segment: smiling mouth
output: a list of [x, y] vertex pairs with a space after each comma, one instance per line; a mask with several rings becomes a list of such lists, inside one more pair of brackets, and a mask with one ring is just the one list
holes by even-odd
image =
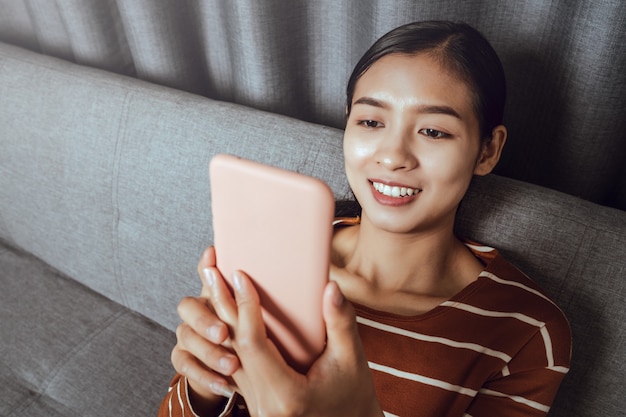
[[373, 187], [377, 192], [386, 196], [397, 198], [401, 198], [410, 197], [414, 195], [419, 193], [422, 189], [416, 189], [407, 187], [397, 186], [392, 186], [384, 184], [377, 182], [372, 182]]

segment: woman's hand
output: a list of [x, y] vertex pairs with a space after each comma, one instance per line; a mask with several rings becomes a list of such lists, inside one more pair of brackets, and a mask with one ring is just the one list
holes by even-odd
[[[230, 396], [233, 391], [230, 387], [230, 377], [240, 366], [238, 358], [228, 349], [228, 327], [218, 318], [209, 302], [210, 290], [204, 278], [201, 296], [197, 298], [191, 297], [184, 298], [179, 304], [178, 312], [183, 322], [176, 330], [177, 343], [173, 349], [171, 356], [172, 363], [177, 372], [187, 378], [189, 386], [189, 395], [192, 408], [199, 414], [212, 414], [224, 405], [224, 397]], [[210, 246], [203, 254], [198, 265], [198, 272], [202, 277], [207, 268], [215, 267], [215, 250]]]
[[207, 267], [207, 272], [211, 304], [218, 316], [230, 329], [232, 347], [241, 365], [233, 374], [237, 389], [245, 399], [251, 415], [294, 416], [382, 416], [382, 411], [377, 401], [370, 371], [367, 364], [357, 330], [354, 311], [350, 303], [345, 300], [337, 284], [331, 281], [326, 288], [323, 300], [323, 311], [327, 332], [327, 344], [325, 350], [306, 375], [299, 374], [286, 363], [273, 343], [267, 336], [261, 313], [258, 294], [249, 277], [239, 272], [233, 277], [234, 299], [216, 267]]

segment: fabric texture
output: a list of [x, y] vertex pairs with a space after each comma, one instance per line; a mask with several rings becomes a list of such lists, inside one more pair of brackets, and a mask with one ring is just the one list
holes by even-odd
[[486, 417], [494, 415], [520, 416], [542, 416], [547, 414], [560, 383], [570, 369], [571, 337], [567, 320], [555, 304], [545, 296], [537, 284], [503, 259], [492, 247], [470, 245], [475, 255], [487, 265], [477, 280], [461, 292], [431, 311], [420, 316], [408, 318], [357, 307], [357, 317], [366, 354], [384, 410], [398, 416], [414, 415], [416, 409], [425, 415]]
[[[546, 416], [562, 380], [569, 369], [571, 350], [571, 335], [566, 317], [534, 282], [501, 257], [495, 249], [470, 243], [470, 248], [486, 267], [476, 281], [448, 300], [426, 313], [416, 316], [402, 316], [378, 311], [359, 305], [355, 306], [360, 335], [381, 406], [387, 416], [406, 416], [419, 415], [444, 417], [505, 415], [513, 417]], [[170, 392], [162, 401], [159, 417], [179, 417], [190, 411], [185, 378], [174, 378]], [[225, 411], [238, 415], [230, 400]]]
[[499, 249], [505, 257], [535, 279], [565, 313], [571, 325], [574, 340], [571, 369], [560, 390], [571, 394], [557, 397], [551, 415], [574, 416], [597, 416], [619, 415], [626, 405], [621, 402], [621, 387], [625, 382], [626, 369], [622, 365], [626, 359], [624, 332], [621, 327], [626, 320], [626, 312], [623, 307], [626, 299], [626, 219], [620, 210], [599, 210], [598, 206], [561, 194], [553, 194], [549, 200], [542, 190], [518, 181], [507, 180], [505, 184], [495, 184], [503, 178], [490, 176], [476, 179], [461, 206], [457, 219], [457, 234], [471, 238]]
[[508, 81], [509, 91], [505, 121], [511, 134], [497, 173], [573, 194], [600, 204], [626, 209], [626, 135], [626, 55], [621, 41], [626, 35], [626, 3], [618, 0], [540, 2], [529, 0], [511, 2], [484, 0], [465, 1], [403, 0], [334, 1], [246, 0], [233, 1], [120, 0], [92, 1], [0, 0], [0, 40], [82, 64], [93, 66], [213, 98], [340, 128], [344, 125], [345, 86], [352, 67], [376, 38], [395, 27], [415, 20], [442, 19], [466, 21], [484, 33], [501, 56]]
[[[230, 152], [317, 176], [331, 185], [338, 199], [350, 198], [343, 167], [340, 130], [222, 102], [71, 63], [0, 43], [0, 239], [7, 256], [0, 258], [0, 299], [1, 415], [96, 416], [152, 414], [165, 394], [173, 371], [168, 356], [174, 342], [172, 331], [179, 322], [175, 308], [181, 297], [198, 293], [201, 285], [195, 269], [201, 251], [212, 242], [207, 162], [216, 152]], [[550, 412], [551, 417], [621, 416], [626, 405], [622, 391], [625, 381], [624, 324], [626, 320], [626, 214], [569, 195], [496, 175], [475, 180], [458, 213], [457, 233], [499, 249], [507, 259], [534, 278], [569, 318], [574, 339], [572, 365]], [[147, 397], [120, 404], [141, 381], [146, 385]], [[96, 398], [105, 394], [107, 403], [95, 400], [85, 412], [84, 393]], [[165, 338], [156, 323], [168, 329]], [[23, 258], [24, 251], [36, 256]], [[129, 381], [119, 377], [131, 373]]]
[[[198, 255], [212, 240], [208, 167], [211, 157], [217, 153], [229, 153], [323, 178], [333, 190], [337, 199], [348, 199], [350, 194], [343, 168], [340, 131], [225, 103], [217, 102], [120, 77], [108, 78], [102, 72], [88, 70], [87, 75], [61, 60], [53, 62], [9, 46], [0, 59], [0, 123], [3, 127], [2, 146], [12, 150], [0, 153], [2, 217], [7, 228], [5, 237], [93, 289], [124, 305], [140, 311], [171, 330], [179, 322], [173, 313], [180, 298], [197, 291], [201, 282], [193, 279]], [[172, 251], [170, 242], [187, 242]], [[113, 283], [100, 279], [104, 276], [113, 277]], [[77, 255], [67, 259], [68, 252]]]
[[[187, 378], [177, 373], [170, 383], [170, 387], [167, 394], [161, 403], [159, 408], [158, 417], [173, 417], [191, 415], [196, 416], [197, 414], [195, 410], [191, 405], [189, 397], [189, 388]], [[244, 417], [248, 415], [245, 403], [239, 395], [234, 394], [228, 398], [224, 398], [225, 405], [218, 417], [235, 417], [240, 416]]]
[[171, 332], [90, 290], [55, 270], [31, 255], [0, 244], [0, 279], [3, 288], [0, 292], [0, 370], [0, 380], [3, 384], [0, 406], [0, 415], [13, 417], [38, 416], [42, 417], [133, 416], [141, 409], [145, 415], [156, 415], [159, 403], [163, 396], [163, 388], [173, 372], [168, 358], [176, 337]]

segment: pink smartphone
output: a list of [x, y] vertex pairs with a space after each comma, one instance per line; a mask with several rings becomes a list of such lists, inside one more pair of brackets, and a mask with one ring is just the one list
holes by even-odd
[[325, 347], [325, 328], [322, 316], [322, 296], [329, 274], [331, 238], [333, 233], [334, 197], [329, 187], [322, 181], [308, 176], [229, 155], [219, 154], [212, 158], [210, 165], [210, 177], [214, 240], [218, 268], [227, 281], [231, 282], [233, 271], [242, 270], [250, 276], [259, 292], [264, 319], [268, 333], [289, 364], [298, 371], [306, 372]]

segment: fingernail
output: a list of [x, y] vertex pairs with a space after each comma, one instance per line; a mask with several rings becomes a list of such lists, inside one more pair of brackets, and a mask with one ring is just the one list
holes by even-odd
[[236, 291], [241, 291], [243, 283], [243, 279], [240, 272], [239, 271], [235, 271], [233, 274], [233, 285]]
[[204, 268], [203, 270], [203, 274], [205, 278], [206, 282], [209, 287], [213, 287], [213, 286], [215, 282], [215, 275], [214, 271], [210, 268]]
[[344, 301], [344, 297], [338, 286], [335, 285], [333, 289], [332, 300], [336, 307], [341, 307]]
[[207, 333], [210, 340], [216, 343], [220, 343], [220, 336], [222, 329], [222, 325], [217, 324], [211, 326], [207, 329]]
[[230, 398], [233, 394], [233, 390], [231, 388], [224, 384], [219, 382], [215, 382], [210, 384], [210, 388], [215, 394]]
[[231, 372], [233, 366], [234, 356], [230, 355], [228, 355], [221, 358], [220, 357], [219, 364], [220, 369], [224, 372], [229, 373]]

